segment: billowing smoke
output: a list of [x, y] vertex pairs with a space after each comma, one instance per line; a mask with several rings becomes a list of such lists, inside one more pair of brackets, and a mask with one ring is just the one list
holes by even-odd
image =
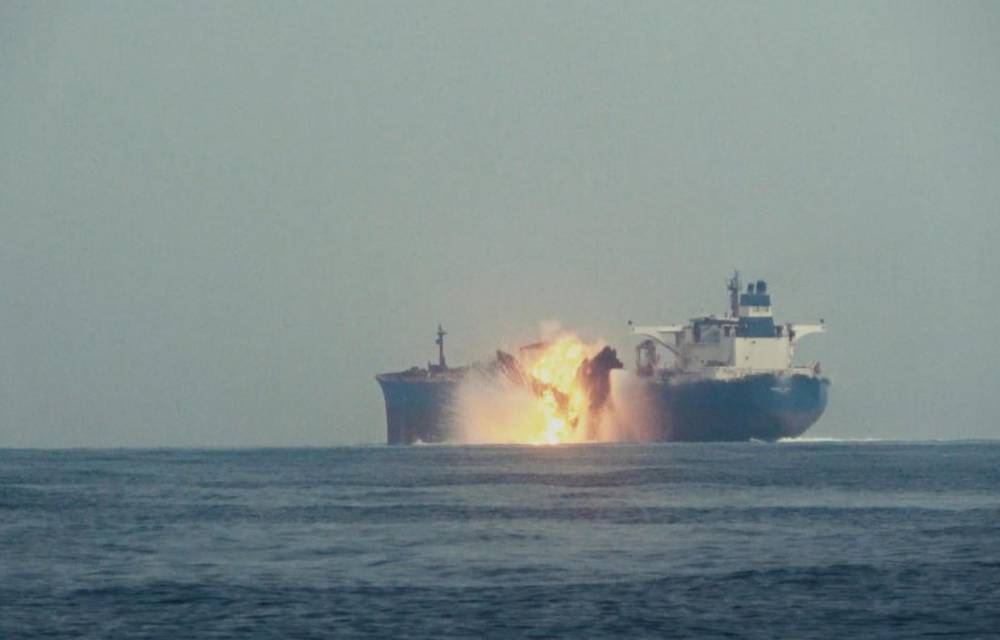
[[491, 367], [481, 367], [472, 371], [464, 378], [452, 400], [452, 427], [450, 431], [457, 442], [476, 444], [512, 444], [541, 442], [541, 426], [545, 419], [537, 398], [528, 387], [518, 384], [505, 375], [500, 375]]
[[636, 375], [634, 371], [617, 370], [611, 372], [610, 381], [612, 404], [602, 413], [600, 441], [609, 442], [648, 442], [657, 440], [656, 420], [653, 409], [653, 397], [648, 382]]
[[639, 409], [647, 404], [643, 394], [645, 388], [633, 374], [620, 371], [622, 365], [614, 349], [599, 342], [587, 343], [571, 333], [549, 329], [545, 340], [523, 347], [514, 355], [499, 351], [492, 362], [474, 368], [463, 380], [453, 399], [451, 431], [457, 441], [467, 443], [500, 443], [545, 444], [603, 441], [633, 441], [646, 439], [641, 425], [649, 424]]

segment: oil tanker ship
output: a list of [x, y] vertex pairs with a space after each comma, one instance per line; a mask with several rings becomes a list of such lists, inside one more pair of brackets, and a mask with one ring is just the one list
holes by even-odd
[[[683, 325], [635, 326], [630, 321], [631, 333], [642, 340], [637, 346], [635, 375], [639, 393], [629, 395], [626, 401], [643, 404], [641, 411], [630, 412], [646, 422], [629, 433], [641, 433], [644, 441], [768, 441], [799, 436], [819, 419], [826, 407], [830, 381], [822, 375], [819, 363], [802, 366], [793, 365], [795, 343], [807, 335], [825, 332], [825, 324], [776, 324], [766, 282], [759, 280], [742, 289], [738, 272], [727, 283], [730, 305], [727, 314], [698, 317]], [[531, 375], [525, 357], [515, 357], [498, 350], [495, 361], [470, 367], [448, 368], [444, 354], [444, 331], [437, 327], [438, 364], [375, 376], [385, 397], [388, 444], [439, 442], [453, 439], [452, 402], [461, 384], [472, 372], [503, 378], [563, 407], [570, 401], [566, 394]], [[586, 399], [592, 423], [611, 402], [611, 372], [622, 367], [613, 349], [606, 347], [580, 363], [573, 380]], [[576, 424], [575, 417], [569, 426], [585, 436], [594, 433], [593, 424]], [[662, 355], [668, 355], [668, 366], [660, 366]], [[531, 351], [545, 346], [541, 343], [524, 348]]]

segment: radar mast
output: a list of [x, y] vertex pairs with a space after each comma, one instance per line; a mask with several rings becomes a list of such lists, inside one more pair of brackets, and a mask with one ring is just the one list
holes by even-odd
[[727, 282], [727, 286], [730, 296], [730, 315], [735, 318], [739, 316], [739, 298], [741, 286], [740, 283], [739, 271], [734, 271], [733, 277]]
[[437, 332], [437, 338], [435, 342], [439, 348], [439, 361], [438, 365], [439, 369], [443, 371], [447, 369], [447, 367], [444, 352], [444, 336], [448, 334], [442, 328], [441, 324], [439, 324]]

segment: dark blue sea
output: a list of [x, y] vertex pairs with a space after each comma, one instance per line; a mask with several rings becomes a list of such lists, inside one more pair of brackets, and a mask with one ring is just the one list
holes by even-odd
[[333, 638], [560, 637], [831, 638], [1000, 637], [1000, 443], [797, 442], [772, 444], [596, 445], [545, 447], [477, 447], [443, 446], [233, 450], [0, 450], [0, 638]]

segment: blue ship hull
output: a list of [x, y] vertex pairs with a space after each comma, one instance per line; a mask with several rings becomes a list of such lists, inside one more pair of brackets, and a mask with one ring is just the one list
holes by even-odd
[[827, 405], [829, 379], [799, 374], [791, 375], [756, 374], [729, 381], [700, 380], [696, 381], [658, 380], [649, 383], [654, 414], [653, 439], [664, 441], [687, 441], [694, 442], [763, 440], [772, 441], [782, 438], [799, 436], [818, 420]]
[[404, 444], [443, 442], [449, 439], [449, 430], [451, 422], [449, 415], [451, 399], [459, 381], [454, 378], [437, 378], [409, 379], [390, 376], [378, 376], [377, 379], [382, 389], [385, 400], [387, 421], [387, 443], [391, 445]]
[[[818, 420], [826, 407], [829, 383], [825, 378], [803, 375], [756, 374], [730, 381], [713, 381], [703, 380], [688, 382], [658, 379], [648, 381], [648, 401], [654, 412], [646, 432], [648, 438], [660, 441], [686, 441], [691, 442], [769, 440], [799, 436]], [[461, 377], [403, 378], [388, 375], [377, 377], [385, 398], [388, 444], [440, 443], [450, 439], [451, 417], [450, 413], [451, 399]]]

